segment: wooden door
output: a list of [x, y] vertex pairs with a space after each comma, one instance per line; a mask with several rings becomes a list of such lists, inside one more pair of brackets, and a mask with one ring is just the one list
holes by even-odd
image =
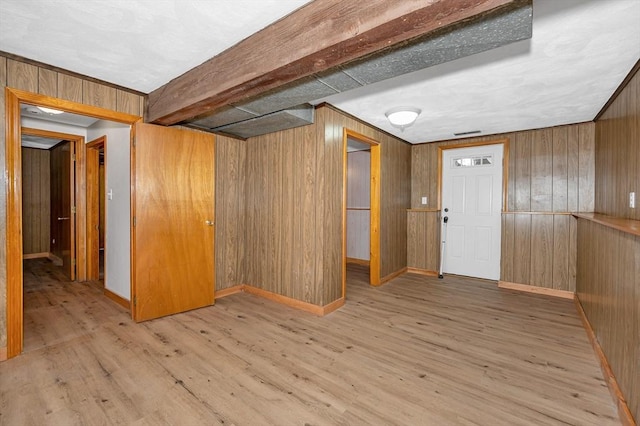
[[442, 217], [448, 217], [448, 224], [441, 229], [445, 236], [443, 271], [449, 273], [495, 280], [500, 279], [501, 231], [502, 186], [502, 171], [503, 144], [486, 145], [484, 146], [444, 150], [442, 165]]
[[138, 123], [135, 128], [135, 144], [132, 151], [133, 219], [132, 258], [132, 296], [134, 321], [142, 321], [214, 304], [214, 136], [210, 134]]
[[74, 142], [64, 141], [51, 148], [50, 164], [51, 176], [51, 252], [57, 257], [61, 259], [64, 272], [71, 280], [75, 280], [75, 191]]

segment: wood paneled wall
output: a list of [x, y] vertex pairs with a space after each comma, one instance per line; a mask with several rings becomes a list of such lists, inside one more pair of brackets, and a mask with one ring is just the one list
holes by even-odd
[[[379, 142], [381, 146], [381, 213], [380, 226], [381, 268], [380, 275], [382, 279], [404, 269], [407, 265], [407, 219], [406, 210], [411, 204], [411, 145], [330, 107], [326, 107], [318, 110], [326, 126], [325, 139], [325, 144], [331, 146], [340, 146], [336, 149], [342, 149], [342, 130], [347, 128]], [[338, 180], [336, 175], [327, 187], [329, 191], [333, 192]], [[339, 176], [340, 188], [342, 176]], [[342, 169], [340, 165], [340, 174]]]
[[44, 149], [22, 148], [22, 155], [23, 201], [22, 205], [23, 223], [23, 254], [30, 254], [49, 253], [50, 247], [50, 151]]
[[[495, 140], [505, 138], [509, 139], [509, 163], [505, 170], [508, 174], [507, 207], [502, 220], [502, 247], [501, 280], [511, 282], [571, 291], [575, 291], [575, 221], [566, 213], [578, 211], [594, 211], [594, 123], [583, 123], [574, 125], [418, 145], [412, 146], [412, 182], [411, 199], [413, 211], [406, 213], [410, 219], [410, 236], [408, 241], [409, 267], [431, 270], [437, 267], [439, 260], [439, 224], [436, 213], [427, 210], [437, 208], [438, 156], [438, 147], [442, 146]], [[428, 205], [421, 205], [422, 196], [428, 196]]]
[[[636, 72], [634, 76], [601, 117], [596, 124], [596, 195], [595, 212], [631, 219], [640, 220], [640, 72]], [[636, 192], [636, 209], [629, 208], [629, 192]]]
[[[119, 112], [143, 116], [144, 110], [144, 105], [146, 97], [117, 88], [107, 84], [101, 84], [95, 81], [56, 71], [25, 61], [0, 55], [0, 148], [0, 176], [5, 176], [6, 172], [5, 131], [5, 86], [54, 97], [100, 107], [112, 109]], [[6, 347], [6, 248], [4, 242], [0, 246], [0, 348]], [[6, 193], [3, 189], [0, 193], [0, 241], [6, 241], [6, 222], [7, 206]]]
[[246, 283], [244, 271], [245, 259], [245, 225], [246, 167], [247, 145], [244, 141], [216, 135], [216, 187], [215, 220], [216, 224], [215, 247], [216, 291]]
[[343, 171], [343, 129], [348, 128], [380, 142], [382, 146], [381, 276], [401, 270], [406, 266], [406, 216], [403, 211], [409, 206], [410, 186], [410, 147], [405, 143], [358, 121], [328, 106], [317, 108], [315, 124], [251, 138], [246, 141], [246, 192], [244, 240], [245, 283], [278, 294], [317, 305], [325, 305], [341, 298]]
[[640, 418], [640, 373], [638, 369], [640, 357], [640, 237], [601, 225], [590, 220], [578, 219], [577, 295], [599, 343], [615, 376], [629, 408], [637, 422]]

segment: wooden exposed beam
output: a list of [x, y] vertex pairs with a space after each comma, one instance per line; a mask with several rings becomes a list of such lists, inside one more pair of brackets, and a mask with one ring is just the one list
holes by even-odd
[[522, 0], [405, 0], [401, 1], [373, 0], [346, 1], [342, 0], [315, 0], [273, 24], [254, 34], [236, 45], [180, 76], [149, 94], [148, 103], [148, 122], [169, 125], [210, 113], [225, 105], [250, 98], [299, 79], [363, 57], [383, 49], [450, 26], [463, 23], [500, 9], [522, 3]]

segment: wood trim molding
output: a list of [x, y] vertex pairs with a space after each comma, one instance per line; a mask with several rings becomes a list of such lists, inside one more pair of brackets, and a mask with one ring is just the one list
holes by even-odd
[[502, 214], [505, 215], [573, 215], [573, 213], [571, 212], [558, 212], [536, 211], [503, 211]]
[[63, 260], [59, 257], [54, 254], [55, 253], [50, 252], [48, 253], [47, 254], [47, 258], [53, 262], [55, 263], [62, 264], [63, 262]]
[[[21, 353], [23, 345], [23, 307], [22, 238], [22, 184], [20, 103], [38, 106], [43, 106], [131, 125], [140, 119], [140, 117], [70, 101], [6, 87], [5, 92], [5, 138], [7, 211], [6, 226], [6, 272], [7, 280], [6, 284], [7, 306], [6, 316], [7, 326], [7, 358], [12, 358]], [[83, 162], [84, 146], [81, 147], [79, 161]], [[85, 171], [82, 167], [80, 177]]]
[[404, 266], [404, 268], [387, 275], [380, 280], [380, 285], [384, 284], [393, 279], [407, 272], [408, 272], [408, 268]]
[[574, 299], [575, 293], [571, 291], [555, 289], [517, 283], [502, 281], [498, 281], [498, 287], [500, 288], [514, 290], [518, 291], [531, 293], [545, 295], [555, 297], [569, 299]]
[[105, 288], [103, 291], [104, 296], [126, 309], [131, 310], [130, 301], [116, 294], [109, 290], [110, 289]]
[[347, 257], [346, 260], [347, 263], [356, 264], [365, 266], [369, 267], [370, 266], [370, 262], [369, 260], [353, 258]]
[[275, 302], [281, 304], [319, 316], [324, 316], [338, 309], [343, 306], [346, 298], [342, 297], [326, 305], [322, 306], [316, 305], [281, 295], [246, 284], [242, 284], [224, 289], [215, 291], [215, 299], [226, 297], [235, 294], [243, 292], [267, 299]]
[[640, 236], [640, 221], [636, 220], [628, 219], [593, 213], [574, 213], [575, 217], [597, 223], [600, 225], [620, 231], [631, 235]]
[[42, 253], [37, 253], [23, 254], [22, 259], [23, 257], [23, 260], [33, 259], [44, 258], [48, 258], [50, 253], [48, 252], [40, 252]]
[[235, 294], [243, 292], [244, 290], [245, 285], [236, 285], [236, 286], [214, 291], [214, 299], [218, 300], [217, 299], [226, 297]]
[[577, 294], [574, 300], [577, 311], [581, 319], [589, 340], [599, 361], [603, 375], [616, 406], [621, 423], [625, 426], [635, 426], [636, 424], [626, 401], [608, 361], [599, 343], [592, 327], [581, 304]]
[[436, 271], [429, 270], [418, 268], [411, 267], [407, 267], [407, 273], [411, 273], [416, 274], [427, 276], [438, 277], [439, 273]]
[[347, 207], [346, 210], [349, 211], [370, 211], [370, 208], [366, 207]]
[[433, 208], [409, 208], [408, 207], [407, 212], [414, 212], [429, 213], [433, 213], [441, 211], [439, 210], [441, 209]]
[[342, 266], [342, 298], [346, 298], [346, 239], [347, 185], [347, 144], [350, 137], [371, 146], [370, 157], [370, 245], [369, 275], [370, 279], [370, 284], [375, 286], [380, 285], [381, 259], [380, 238], [381, 180], [381, 161], [380, 146], [379, 142], [367, 136], [346, 128], [343, 128], [343, 188], [342, 201], [343, 205], [342, 214], [342, 251], [343, 255]]
[[[244, 285], [243, 290], [244, 292], [270, 300], [287, 306], [319, 316], [323, 316], [328, 313], [333, 311], [344, 304], [344, 298], [341, 298], [325, 306], [320, 306], [281, 295], [272, 292], [248, 285]], [[340, 301], [343, 303], [335, 306], [336, 302]]]
[[[148, 120], [156, 124], [171, 125], [201, 115], [213, 112], [225, 105], [246, 100], [300, 79], [325, 71], [384, 49], [464, 23], [472, 22], [519, 4], [518, 0], [444, 0], [416, 2], [360, 0], [357, 5], [341, 0], [322, 0], [308, 3], [292, 13], [150, 93], [148, 99]], [[283, 43], [287, 44], [287, 49], [276, 48]]]

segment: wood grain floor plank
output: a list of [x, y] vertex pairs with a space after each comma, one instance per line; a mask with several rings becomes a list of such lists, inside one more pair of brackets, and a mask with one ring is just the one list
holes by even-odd
[[344, 308], [321, 318], [241, 292], [219, 300], [214, 306], [138, 324], [131, 321], [127, 311], [104, 297], [98, 283], [66, 283], [47, 259], [27, 260], [25, 299], [27, 322], [25, 354], [0, 364], [0, 424], [131, 424], [342, 425], [365, 424], [408, 425], [616, 425], [615, 408], [572, 301], [496, 288], [495, 282], [452, 276], [441, 279], [408, 273], [378, 288], [369, 287], [367, 267], [348, 265], [348, 298]]

